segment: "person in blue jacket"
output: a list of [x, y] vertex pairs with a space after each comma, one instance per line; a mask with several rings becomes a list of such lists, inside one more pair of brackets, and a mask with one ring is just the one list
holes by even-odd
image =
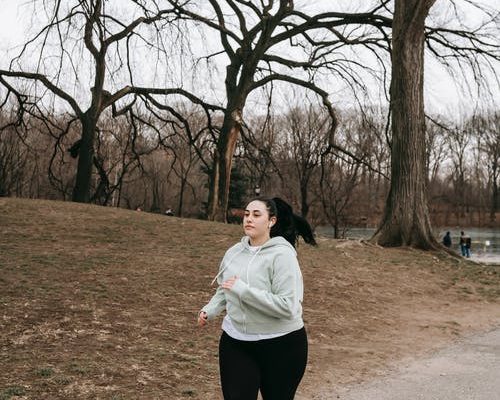
[[295, 248], [296, 241], [300, 234], [308, 244], [316, 245], [311, 227], [305, 219], [294, 214], [290, 205], [279, 198], [270, 199], [258, 198], [246, 205], [243, 222], [245, 236], [226, 252], [214, 281], [219, 285], [214, 295], [198, 314], [198, 325], [203, 326], [225, 311], [219, 347], [220, 378], [224, 400], [256, 400], [260, 390], [263, 400], [292, 400], [306, 368], [308, 348], [307, 337], [302, 316], [303, 282]]

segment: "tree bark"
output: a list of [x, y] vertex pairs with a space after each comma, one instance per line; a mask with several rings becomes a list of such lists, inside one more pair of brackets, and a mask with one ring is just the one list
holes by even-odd
[[425, 21], [431, 7], [435, 0], [396, 0], [393, 24], [392, 53], [392, 75], [390, 91], [392, 117], [391, 178], [390, 190], [386, 203], [384, 215], [380, 227], [371, 240], [383, 246], [411, 246], [424, 249], [436, 248], [438, 245], [432, 234], [426, 195], [426, 147], [423, 89]]
[[309, 179], [305, 179], [301, 182], [300, 186], [301, 202], [301, 215], [303, 218], [307, 218], [310, 206], [308, 201], [309, 185]]
[[184, 194], [187, 182], [187, 177], [183, 175], [181, 178], [181, 181], [179, 193], [179, 198], [177, 212], [177, 216], [182, 218], [183, 216], [183, 210]]
[[78, 161], [76, 181], [73, 191], [72, 200], [75, 202], [90, 203], [90, 194], [92, 173], [93, 169], [94, 147], [96, 124], [95, 120], [86, 115], [81, 119], [82, 127], [82, 135], [78, 155]]
[[226, 212], [228, 207], [230, 181], [233, 157], [237, 142], [241, 131], [242, 115], [241, 109], [237, 109], [232, 112], [226, 114], [223, 125], [217, 145], [217, 149], [214, 161], [214, 165], [211, 176], [212, 192], [209, 198], [209, 219], [215, 221], [226, 222], [227, 218]]

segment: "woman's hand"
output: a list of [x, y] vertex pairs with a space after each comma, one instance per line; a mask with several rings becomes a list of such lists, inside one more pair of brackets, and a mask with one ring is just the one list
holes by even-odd
[[238, 278], [237, 276], [233, 276], [221, 284], [221, 287], [228, 290], [231, 290], [235, 283]]
[[201, 328], [202, 327], [208, 324], [208, 316], [206, 312], [204, 311], [200, 311], [198, 315], [198, 324]]

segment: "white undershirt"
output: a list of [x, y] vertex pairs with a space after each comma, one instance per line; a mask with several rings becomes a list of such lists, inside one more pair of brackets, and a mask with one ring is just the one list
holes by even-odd
[[249, 245], [248, 247], [251, 253], [255, 253], [263, 246], [255, 246]]
[[[286, 335], [291, 332], [286, 332], [270, 334], [263, 334], [243, 333], [237, 330], [232, 323], [231, 319], [228, 314], [223, 318], [222, 326], [222, 330], [231, 337], [238, 340], [245, 341], [255, 341], [275, 338]], [[260, 250], [261, 246], [249, 246], [250, 253], [256, 254]]]

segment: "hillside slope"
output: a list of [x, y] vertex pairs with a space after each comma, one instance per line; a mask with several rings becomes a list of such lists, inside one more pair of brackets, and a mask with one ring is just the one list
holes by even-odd
[[[214, 292], [210, 282], [226, 249], [241, 237], [241, 227], [82, 204], [0, 198], [0, 349], [2, 364], [0, 379], [0, 400], [16, 395], [28, 399], [219, 399], [217, 350], [220, 322], [213, 323], [205, 330], [195, 326], [196, 313]], [[306, 288], [304, 310], [310, 345], [310, 360], [299, 398], [313, 399], [319, 388], [360, 380], [403, 358], [419, 354], [469, 332], [484, 329], [499, 323], [500, 274], [498, 268], [475, 265], [441, 254], [425, 253], [410, 249], [384, 249], [355, 241], [320, 240], [317, 249], [300, 244], [299, 253]]]

